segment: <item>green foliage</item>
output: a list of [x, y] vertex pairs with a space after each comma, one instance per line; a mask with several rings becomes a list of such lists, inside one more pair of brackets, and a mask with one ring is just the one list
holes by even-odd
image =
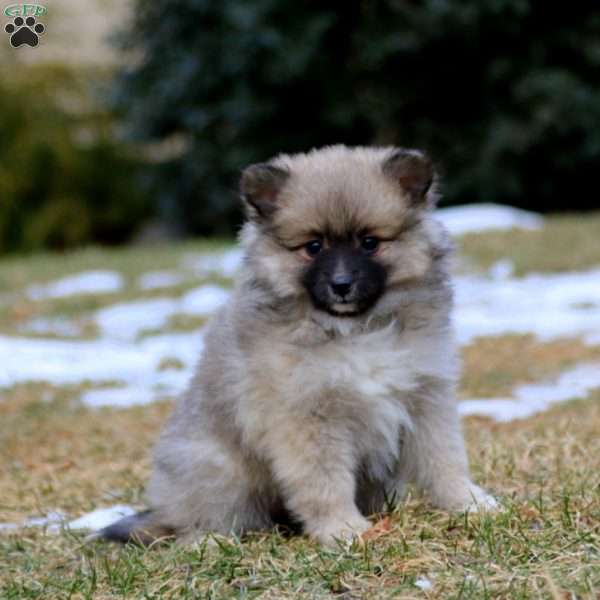
[[388, 143], [427, 148], [444, 169], [448, 202], [496, 201], [542, 210], [584, 209], [599, 205], [589, 192], [600, 156], [600, 10], [595, 3], [568, 6], [532, 0], [485, 0], [465, 3], [458, 0], [427, 0], [418, 3], [399, 0], [285, 3], [280, 0], [160, 0], [150, 3], [138, 1], [135, 21], [122, 42], [140, 58], [121, 77], [119, 100], [138, 139], [152, 141], [179, 140], [179, 153], [165, 153], [160, 168], [152, 167], [162, 198], [162, 211], [197, 232], [219, 232], [235, 223], [238, 217], [235, 193], [239, 168], [282, 151], [291, 152], [338, 142], [353, 144]]
[[89, 99], [92, 95], [85, 82], [66, 69], [45, 66], [25, 68], [22, 72], [6, 69], [0, 75], [0, 252], [69, 247], [92, 241], [116, 243], [127, 239], [149, 210], [135, 184], [137, 163], [113, 137], [113, 125], [109, 117], [98, 110]]

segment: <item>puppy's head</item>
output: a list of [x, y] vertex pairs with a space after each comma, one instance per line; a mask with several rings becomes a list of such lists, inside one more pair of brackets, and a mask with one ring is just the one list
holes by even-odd
[[410, 280], [424, 276], [431, 263], [431, 243], [423, 224], [423, 216], [433, 206], [435, 198], [435, 174], [430, 160], [419, 151], [396, 148], [353, 148], [334, 146], [298, 155], [282, 155], [268, 162], [250, 166], [242, 173], [241, 190], [249, 219], [242, 236], [247, 249], [252, 276], [268, 283], [269, 289], [281, 299], [305, 303], [313, 309], [347, 319], [373, 311], [387, 294]]

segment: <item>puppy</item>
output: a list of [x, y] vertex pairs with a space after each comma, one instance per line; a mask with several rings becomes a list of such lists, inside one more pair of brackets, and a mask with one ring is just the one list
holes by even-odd
[[279, 156], [269, 162], [248, 167], [241, 177], [241, 195], [249, 216], [240, 236], [246, 259], [230, 302], [213, 318], [206, 333], [204, 353], [186, 394], [179, 400], [155, 450], [154, 470], [147, 492], [150, 509], [109, 526], [101, 534], [108, 539], [148, 541], [169, 533], [190, 543], [210, 531], [225, 534], [268, 529], [281, 520], [300, 524], [303, 531], [326, 545], [361, 534], [370, 526], [366, 516], [383, 509], [385, 499], [399, 496], [408, 481], [425, 490], [436, 507], [460, 511], [474, 505], [492, 506], [495, 501], [471, 481], [455, 399], [457, 355], [450, 324], [452, 296], [448, 272], [449, 240], [430, 212], [436, 200], [436, 177], [430, 160], [419, 151], [396, 148], [353, 148], [333, 146], [303, 154]]

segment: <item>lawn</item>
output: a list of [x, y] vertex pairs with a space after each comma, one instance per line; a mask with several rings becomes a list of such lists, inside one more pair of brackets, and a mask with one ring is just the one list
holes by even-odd
[[[129, 598], [572, 598], [600, 598], [600, 389], [586, 393], [574, 390], [572, 398], [524, 419], [501, 422], [479, 416], [466, 417], [464, 422], [474, 478], [500, 500], [503, 510], [493, 514], [450, 514], [432, 510], [426, 500], [412, 493], [384, 514], [373, 516], [373, 530], [350, 548], [324, 549], [304, 537], [284, 538], [278, 532], [250, 535], [243, 539], [219, 538], [192, 548], [169, 545], [148, 549], [85, 541], [85, 532], [38, 527], [0, 528], [0, 599]], [[149, 449], [170, 409], [171, 388], [156, 393], [155, 401], [139, 406], [94, 406], [83, 401], [87, 392], [118, 390], [124, 383], [86, 379], [68, 381], [62, 377], [31, 382], [24, 376], [0, 390], [0, 523], [15, 524], [59, 510], [70, 520], [98, 507], [122, 504], [143, 507], [143, 486], [149, 472]], [[229, 244], [196, 242], [162, 248], [90, 249], [63, 256], [44, 255], [0, 261], [0, 338], [85, 345], [108, 339], [115, 349], [143, 348], [144, 341], [200, 333], [205, 316], [174, 306], [157, 327], [139, 327], [132, 339], [106, 338], [95, 316], [103, 309], [139, 301], [168, 299], [187, 307], [183, 299], [196, 290], [231, 285], [228, 277], [191, 266], [198, 257], [225, 249]], [[509, 397], [517, 386], [548, 382], [581, 364], [600, 365], [600, 345], [577, 335], [542, 339], [528, 331], [511, 331], [467, 340], [463, 343], [464, 373], [459, 392], [460, 399], [495, 399]], [[549, 274], [582, 271], [600, 266], [600, 215], [552, 217], [541, 231], [511, 231], [471, 234], [460, 239], [457, 273], [487, 273], [499, 259], [510, 259], [514, 279], [536, 272]], [[114, 292], [32, 300], [27, 290], [31, 284], [44, 284], [64, 276], [97, 269], [119, 272], [124, 284]], [[67, 340], [58, 332], [23, 334], [23, 327], [36, 319], [66, 319], [80, 326]], [[149, 271], [177, 272], [183, 276], [170, 286], [141, 290], [137, 278]], [[186, 369], [187, 354], [158, 357], [166, 374]], [[595, 314], [594, 298], [576, 309]]]

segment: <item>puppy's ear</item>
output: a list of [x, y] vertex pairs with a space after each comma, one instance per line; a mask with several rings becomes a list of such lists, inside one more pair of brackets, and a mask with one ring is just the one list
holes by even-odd
[[432, 199], [428, 193], [432, 187], [436, 177], [432, 161], [423, 153], [417, 150], [398, 148], [393, 150], [383, 163], [382, 167], [384, 174], [398, 183], [409, 198], [413, 206], [428, 203]]
[[267, 219], [271, 217], [277, 209], [278, 201], [278, 196], [283, 186], [289, 177], [289, 172], [285, 169], [269, 163], [259, 163], [247, 167], [243, 172], [241, 177], [240, 188], [242, 197], [249, 207], [249, 212], [251, 217], [257, 217], [260, 219]]

